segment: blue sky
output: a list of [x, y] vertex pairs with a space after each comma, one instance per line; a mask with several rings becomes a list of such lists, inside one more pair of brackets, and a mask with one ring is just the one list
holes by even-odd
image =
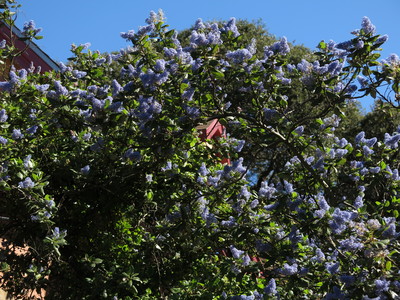
[[[262, 19], [270, 33], [278, 37], [286, 36], [288, 40], [297, 44], [302, 44], [312, 49], [322, 40], [340, 42], [351, 38], [350, 31], [360, 28], [361, 18], [367, 15], [376, 26], [378, 33], [389, 35], [389, 40], [384, 46], [382, 57], [386, 58], [390, 53], [400, 53], [400, 19], [398, 15], [400, 4], [399, 0], [378, 0], [337, 0], [333, 1], [321, 0], [288, 0], [284, 1], [258, 0], [215, 0], [189, 1], [176, 0], [166, 1], [157, 0], [153, 1], [115, 0], [111, 1], [99, 0], [70, 0], [66, 1], [44, 0], [20, 0], [21, 6], [17, 22], [18, 26], [22, 28], [24, 21], [35, 20], [37, 27], [43, 28], [44, 39], [36, 43], [56, 61], [66, 61], [70, 54], [69, 48], [72, 43], [79, 44], [90, 42], [92, 50], [97, 50], [110, 52], [124, 48], [129, 44], [120, 37], [120, 32], [125, 32], [131, 29], [135, 30], [142, 25], [150, 10], [157, 11], [161, 8], [164, 12], [171, 29], [181, 30], [190, 27], [199, 17], [205, 21], [212, 20], [227, 20], [231, 17], [250, 20]], [[369, 101], [363, 105], [368, 110]]]

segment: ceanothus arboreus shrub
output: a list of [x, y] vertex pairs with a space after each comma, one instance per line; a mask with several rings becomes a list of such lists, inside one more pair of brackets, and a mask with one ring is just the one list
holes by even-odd
[[[375, 35], [375, 28], [366, 17], [353, 39], [343, 43], [321, 42], [312, 62], [304, 59], [299, 65], [289, 65], [286, 59], [290, 49], [285, 38], [264, 48], [263, 60], [256, 59], [254, 44], [236, 49], [241, 37], [233, 19], [222, 26], [197, 20], [187, 47], [182, 47], [175, 31], [168, 31], [161, 14], [151, 13], [146, 26], [120, 34], [133, 45], [115, 54], [104, 55], [87, 49], [88, 45], [72, 46], [71, 64], [61, 64], [61, 72], [42, 75], [23, 70], [13, 70], [3, 86], [0, 111], [1, 175], [1, 214], [8, 221], [2, 222], [1, 233], [9, 242], [1, 250], [5, 280], [1, 284], [16, 295], [28, 289], [45, 288], [50, 298], [63, 299], [112, 298], [116, 299], [193, 298], [216, 299], [343, 299], [396, 298], [399, 293], [398, 162], [399, 132], [388, 132], [382, 142], [361, 131], [352, 141], [335, 135], [335, 129], [340, 128], [341, 110], [352, 99], [379, 92], [379, 86], [388, 80], [396, 83], [399, 61], [394, 55], [383, 63], [377, 62], [379, 48], [388, 37]], [[202, 142], [196, 126], [216, 119], [226, 127], [227, 136]], [[303, 100], [316, 108], [301, 117], [289, 107], [292, 86], [300, 87], [306, 96]], [[266, 169], [257, 173], [251, 172], [260, 156]], [[25, 255], [14, 255], [16, 245], [28, 249]]]

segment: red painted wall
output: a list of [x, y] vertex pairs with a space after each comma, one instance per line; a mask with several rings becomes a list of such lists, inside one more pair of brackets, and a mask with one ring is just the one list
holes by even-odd
[[11, 36], [15, 46], [20, 51], [25, 50], [21, 55], [15, 58], [14, 62], [14, 66], [18, 69], [24, 68], [25, 70], [31, 66], [32, 61], [35, 67], [41, 66], [41, 73], [53, 70], [57, 66], [55, 62], [36, 46], [36, 44], [27, 42], [28, 44], [18, 39], [18, 35], [20, 32], [16, 27], [12, 34], [8, 26], [0, 23], [0, 41], [5, 40], [7, 41], [7, 45], [11, 43]]

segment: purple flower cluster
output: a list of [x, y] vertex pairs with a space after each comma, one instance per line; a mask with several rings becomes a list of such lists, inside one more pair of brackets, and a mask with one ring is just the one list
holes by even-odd
[[8, 117], [7, 113], [6, 113], [5, 109], [1, 109], [0, 112], [0, 122], [3, 123], [7, 121]]
[[228, 51], [228, 53], [226, 55], [227, 58], [232, 61], [236, 64], [241, 64], [246, 61], [252, 58], [253, 55], [252, 54], [248, 49], [237, 49], [239, 50], [232, 51]]
[[139, 76], [144, 86], [148, 87], [153, 88], [158, 85], [160, 85], [164, 83], [168, 80], [170, 74], [167, 70], [162, 73], [157, 73], [151, 70], [147, 70], [147, 72], [143, 73], [142, 72]]
[[217, 23], [208, 26], [210, 30], [209, 30], [207, 34], [202, 32], [199, 32], [195, 30], [192, 31], [190, 39], [191, 45], [193, 45], [193, 47], [200, 47], [204, 46], [222, 44], [221, 36], [219, 28]]
[[375, 33], [376, 27], [373, 25], [368, 17], [364, 16], [362, 20], [361, 28], [364, 34], [369, 35], [369, 34], [373, 35]]
[[90, 166], [88, 165], [85, 166], [80, 169], [80, 172], [84, 175], [88, 175], [90, 172]]
[[265, 58], [268, 58], [275, 54], [279, 54], [284, 55], [288, 54], [290, 51], [290, 47], [287, 41], [287, 39], [286, 37], [282, 37], [279, 41], [275, 42], [274, 44], [270, 46], [266, 46], [264, 49], [264, 52]]
[[330, 208], [330, 207], [327, 202], [325, 198], [322, 194], [318, 194], [316, 198], [317, 202], [317, 204], [319, 208], [318, 210], [314, 211], [314, 216], [318, 218], [322, 218]]
[[292, 265], [285, 263], [282, 269], [280, 269], [280, 273], [284, 275], [293, 275], [297, 273], [298, 273], [298, 265], [297, 263], [293, 263]]
[[142, 124], [143, 124], [154, 118], [154, 116], [162, 112], [162, 105], [152, 97], [145, 98], [147, 97], [140, 96], [138, 100], [139, 102], [139, 106], [134, 110], [133, 111], [133, 115], [134, 115], [141, 120]]
[[400, 133], [397, 133], [393, 135], [391, 135], [387, 133], [385, 133], [384, 138], [384, 144], [391, 149], [395, 149], [398, 148], [398, 143], [400, 139]]
[[18, 186], [23, 189], [27, 189], [32, 188], [36, 185], [35, 184], [30, 177], [26, 177], [23, 181], [19, 182]]
[[265, 182], [262, 182], [260, 189], [258, 193], [259, 197], [264, 197], [269, 200], [272, 198], [277, 191], [275, 187], [271, 184], [272, 185], [268, 185], [268, 182], [264, 181]]
[[31, 21], [24, 23], [22, 34], [26, 36], [36, 35], [40, 32], [43, 30], [40, 28], [36, 28], [36, 25], [34, 21], [33, 20], [29, 20]]
[[264, 293], [268, 295], [273, 295], [277, 294], [277, 292], [276, 288], [277, 288], [276, 284], [275, 279], [272, 278], [268, 283], [266, 287], [264, 289]]
[[236, 20], [235, 18], [231, 18], [224, 26], [222, 30], [224, 32], [232, 32], [232, 33], [234, 37], [238, 37], [240, 34], [236, 25]]
[[334, 212], [332, 214], [332, 219], [329, 223], [330, 226], [333, 232], [333, 233], [338, 234], [342, 233], [347, 227], [347, 223], [357, 217], [357, 213], [346, 211], [344, 211], [339, 208], [335, 208]]
[[62, 85], [60, 81], [54, 81], [54, 86], [55, 90], [52, 90], [47, 93], [47, 97], [51, 99], [56, 99], [54, 100], [60, 99], [61, 96], [65, 96], [69, 94], [68, 89]]

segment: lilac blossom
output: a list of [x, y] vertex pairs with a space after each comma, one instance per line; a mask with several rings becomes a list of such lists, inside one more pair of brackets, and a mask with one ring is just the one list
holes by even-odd
[[35, 184], [31, 179], [30, 177], [26, 177], [24, 181], [19, 182], [18, 186], [21, 188], [25, 189], [32, 188], [36, 185]]
[[312, 68], [312, 64], [307, 61], [304, 59], [302, 59], [300, 63], [297, 64], [297, 69], [302, 72], [305, 73], [309, 72]]
[[335, 274], [339, 271], [340, 265], [337, 261], [336, 263], [334, 262], [327, 262], [325, 265], [326, 270], [331, 274]]
[[84, 175], [88, 175], [90, 172], [90, 166], [88, 165], [85, 166], [80, 169], [80, 172]]
[[47, 93], [47, 97], [54, 99], [58, 99], [62, 96], [64, 96], [68, 95], [68, 90], [62, 85], [60, 81], [54, 81], [54, 84], [55, 90], [50, 91]]
[[201, 176], [207, 176], [209, 174], [209, 170], [207, 168], [204, 162], [203, 162], [198, 172]]
[[239, 140], [238, 142], [237, 140], [237, 145], [235, 145], [233, 149], [234, 149], [235, 152], [241, 152], [246, 142], [243, 140]]
[[335, 152], [335, 157], [340, 159], [341, 158], [347, 154], [348, 152], [348, 150], [346, 149], [336, 149]]
[[248, 190], [247, 186], [242, 186], [241, 190], [239, 194], [239, 197], [243, 198], [247, 200], [249, 200], [251, 196], [251, 194]]
[[394, 223], [390, 223], [387, 228], [382, 234], [382, 237], [387, 238], [394, 238], [399, 236], [399, 233], [396, 232], [396, 225]]
[[26, 130], [26, 133], [30, 135], [34, 135], [36, 132], [38, 128], [38, 126], [36, 125], [34, 125]]
[[236, 20], [235, 18], [231, 18], [224, 26], [222, 30], [225, 32], [232, 32], [232, 33], [235, 38], [239, 36], [240, 34], [236, 25]]
[[288, 194], [292, 194], [294, 192], [293, 185], [285, 180], [284, 181], [284, 188], [286, 193]]
[[86, 141], [90, 140], [90, 139], [92, 135], [89, 131], [88, 133], [86, 133], [82, 136], [82, 140]]
[[225, 220], [221, 221], [221, 225], [224, 226], [229, 227], [233, 227], [237, 225], [236, 220], [233, 216], [230, 216], [228, 220]]
[[400, 139], [400, 134], [398, 133], [397, 133], [392, 136], [387, 133], [385, 133], [384, 138], [384, 144], [388, 147], [392, 149], [394, 149], [398, 148], [398, 143]]
[[1, 109], [0, 112], [0, 122], [3, 123], [7, 121], [8, 117], [7, 113], [6, 113], [5, 109]]
[[139, 26], [138, 33], [137, 31], [137, 36], [142, 36], [151, 34], [155, 30], [155, 26], [152, 22], [151, 24], [144, 26]]
[[375, 33], [376, 27], [373, 25], [368, 17], [364, 16], [362, 20], [361, 29], [363, 30], [364, 34], [369, 34], [373, 35]]
[[271, 51], [272, 51], [276, 54], [282, 54], [284, 55], [289, 53], [290, 52], [290, 48], [286, 37], [282, 37], [278, 42], [276, 42], [267, 49]]
[[297, 126], [299, 127], [295, 128], [294, 132], [300, 136], [303, 134], [304, 130], [304, 126]]
[[369, 84], [369, 83], [368, 79], [363, 76], [359, 75], [358, 77], [357, 75], [357, 79], [362, 88], [366, 88]]
[[151, 70], [147, 70], [147, 72], [145, 73], [141, 73], [140, 76], [139, 76], [144, 86], [152, 88], [154, 88], [154, 85], [160, 85], [166, 82], [168, 79], [170, 73], [167, 71], [162, 72], [164, 73], [156, 73]]
[[95, 59], [95, 63], [97, 67], [98, 65], [98, 67], [105, 63], [106, 62], [106, 58], [102, 57], [100, 58]]
[[379, 279], [375, 280], [375, 283], [376, 291], [379, 295], [380, 294], [389, 290], [390, 281], [388, 281], [384, 278]]
[[375, 152], [366, 145], [364, 145], [362, 149], [363, 149], [364, 156], [369, 156], [373, 154]]
[[311, 260], [316, 261], [320, 263], [324, 261], [325, 259], [325, 255], [320, 248], [317, 248], [315, 252], [315, 256], [311, 258]]
[[232, 162], [232, 166], [231, 171], [243, 174], [247, 172], [246, 166], [245, 168], [243, 165], [243, 158], [241, 157], [237, 160]]
[[154, 118], [155, 115], [161, 113], [162, 109], [162, 107], [160, 103], [151, 97], [147, 98], [142, 96], [140, 96], [138, 100], [140, 104], [139, 105], [133, 112], [134, 115], [140, 119], [144, 123]]
[[228, 51], [228, 53], [226, 55], [227, 58], [237, 64], [242, 64], [243, 62], [248, 60], [252, 58], [253, 55], [251, 53], [248, 49], [237, 49], [239, 50], [232, 51]]
[[362, 49], [364, 46], [364, 41], [360, 39], [358, 39], [354, 46], [356, 50], [357, 49]]
[[63, 62], [59, 62], [58, 64], [60, 68], [61, 73], [70, 72], [72, 71], [72, 67], [68, 66], [66, 66]]
[[386, 34], [381, 36], [375, 41], [375, 43], [373, 44], [380, 45], [386, 42], [389, 38], [390, 37]]
[[26, 169], [31, 169], [33, 166], [33, 164], [31, 160], [32, 156], [33, 155], [30, 155], [26, 156], [23, 160], [23, 164]]
[[369, 168], [369, 172], [373, 174], [376, 174], [380, 172], [381, 170], [381, 169], [378, 165], [377, 167], [373, 167]]
[[336, 286], [333, 287], [333, 291], [332, 293], [328, 293], [324, 299], [325, 300], [339, 300], [337, 299], [343, 300], [347, 299], [345, 294], [343, 294], [340, 288]]
[[242, 256], [246, 253], [245, 252], [236, 248], [232, 245], [230, 246], [230, 250], [232, 254], [232, 255], [235, 259], [239, 259], [243, 257]]
[[24, 136], [24, 134], [22, 134], [20, 129], [13, 129], [13, 134], [12, 132], [11, 138], [15, 140], [20, 139], [22, 139]]
[[218, 24], [214, 23], [215, 24], [210, 25], [210, 31], [206, 34], [197, 32], [196, 30], [192, 31], [191, 38], [190, 36], [190, 41], [193, 45], [198, 46], [204, 46], [211, 45], [222, 44], [222, 41], [220, 35], [220, 31], [218, 27]]
[[263, 182], [262, 183], [260, 189], [258, 193], [259, 196], [262, 197], [266, 197], [268, 200], [271, 199], [276, 191], [276, 188], [272, 185], [267, 185], [269, 184], [265, 181]]
[[92, 102], [92, 107], [94, 112], [100, 111], [104, 108], [105, 104], [106, 101], [104, 100], [96, 99], [98, 98], [93, 98], [91, 102]]
[[205, 29], [206, 27], [203, 22], [201, 18], [197, 19], [194, 26], [194, 30], [198, 31], [201, 30]]
[[182, 99], [184, 99], [188, 101], [191, 101], [195, 92], [195, 89], [193, 88], [189, 88], [185, 90], [182, 95]]
[[354, 219], [357, 215], [356, 213], [352, 213], [347, 211], [343, 211], [339, 208], [336, 208], [333, 213], [332, 215], [332, 219], [329, 223], [330, 226], [334, 234], [339, 234], [344, 231], [347, 227], [347, 223]]
[[342, 70], [343, 66], [343, 63], [341, 63], [337, 60], [336, 60], [332, 62], [327, 66], [327, 72], [329, 72], [332, 76], [336, 76], [339, 75]]
[[162, 170], [160, 171], [166, 172], [164, 171], [172, 170], [173, 166], [171, 161], [167, 161], [166, 165], [160, 169]]
[[355, 209], [356, 207], [357, 209], [362, 207], [363, 205], [363, 198], [361, 196], [357, 196], [355, 200], [353, 206], [354, 204]]
[[48, 89], [50, 85], [48, 84], [45, 84], [41, 85], [35, 85], [35, 87], [40, 93], [44, 94]]
[[157, 59], [159, 60], [156, 60], [156, 65], [155, 63], [154, 69], [156, 72], [161, 73], [165, 71], [165, 64], [166, 64], [165, 60], [161, 59]]
[[272, 278], [268, 283], [268, 284], [264, 289], [264, 293], [266, 293], [268, 295], [273, 295], [277, 294], [276, 285], [275, 279]]
[[374, 137], [370, 139], [363, 139], [362, 142], [366, 144], [364, 145], [366, 145], [371, 148], [372, 147], [374, 146], [377, 141], [377, 139], [378, 138]]
[[123, 89], [116, 79], [114, 79], [111, 84], [112, 88], [112, 93], [113, 97], [116, 97], [122, 90], [123, 92]]
[[200, 115], [200, 109], [196, 107], [190, 106], [185, 106], [185, 110], [187, 114], [188, 117], [193, 120], [197, 119]]
[[29, 21], [24, 23], [22, 34], [26, 36], [29, 36], [31, 31], [32, 32], [34, 36], [43, 30], [40, 28], [36, 28], [36, 25], [34, 21], [32, 20]]
[[5, 145], [8, 143], [8, 140], [5, 138], [1, 136], [0, 137], [0, 144]]
[[265, 119], [267, 122], [271, 121], [277, 116], [278, 112], [274, 109], [263, 108], [265, 109], [263, 109], [264, 113]]
[[134, 30], [130, 30], [126, 32], [121, 32], [120, 35], [123, 39], [129, 40], [133, 40], [135, 37], [135, 32]]
[[349, 41], [342, 42], [336, 45], [336, 48], [342, 50], [347, 50], [345, 51], [351, 50], [354, 46], [354, 44], [353, 40], [347, 40]]
[[326, 198], [322, 195], [320, 193], [317, 197], [317, 203], [319, 207], [319, 209], [315, 211], [314, 212], [314, 217], [321, 218], [323, 217], [330, 208], [330, 207], [325, 199]]
[[259, 202], [256, 198], [255, 200], [253, 200], [250, 204], [250, 208], [254, 209], [258, 206]]
[[122, 101], [116, 101], [112, 103], [111, 103], [108, 108], [110, 110], [113, 112], [118, 113], [122, 112], [124, 108], [123, 105]]
[[293, 275], [297, 273], [298, 273], [298, 267], [297, 263], [293, 263], [292, 265], [285, 263], [282, 269], [280, 269], [280, 273], [284, 275]]
[[127, 159], [135, 161], [139, 161], [141, 159], [141, 155], [140, 152], [136, 151], [134, 151], [134, 150], [130, 148], [131, 149], [129, 149], [124, 153], [124, 157]]
[[145, 22], [150, 25], [151, 24], [152, 24], [156, 23], [158, 18], [157, 17], [157, 13], [153, 12], [155, 11], [150, 11], [149, 16], [150, 17], [146, 18]]
[[340, 249], [351, 252], [354, 252], [363, 248], [364, 247], [363, 243], [360, 242], [360, 239], [353, 236], [350, 237], [350, 238], [343, 240], [340, 243]]
[[80, 79], [84, 78], [87, 74], [87, 72], [77, 70], [74, 70], [73, 69], [72, 74], [75, 78]]

